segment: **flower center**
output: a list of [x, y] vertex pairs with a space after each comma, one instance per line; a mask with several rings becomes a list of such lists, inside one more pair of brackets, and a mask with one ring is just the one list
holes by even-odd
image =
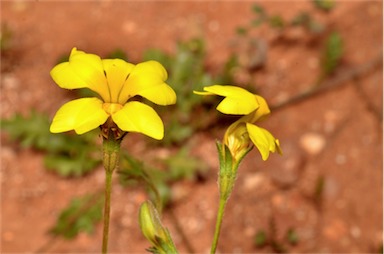
[[121, 104], [115, 103], [103, 103], [103, 107], [102, 105], [104, 111], [108, 113], [110, 115], [112, 115], [118, 111], [121, 110], [123, 106]]

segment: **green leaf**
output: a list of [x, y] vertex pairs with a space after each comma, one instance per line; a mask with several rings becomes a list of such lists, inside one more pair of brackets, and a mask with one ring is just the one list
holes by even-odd
[[291, 245], [296, 245], [298, 243], [299, 239], [299, 238], [296, 232], [293, 228], [290, 228], [287, 232], [286, 237], [288, 241]]
[[268, 240], [267, 237], [267, 235], [265, 231], [261, 230], [257, 232], [254, 238], [254, 244], [258, 247], [262, 247], [266, 245]]
[[4, 22], [3, 24], [3, 21], [1, 25], [0, 36], [0, 48], [1, 52], [3, 52], [12, 48], [12, 45], [13, 33], [10, 28], [8, 24]]
[[99, 150], [95, 144], [96, 133], [92, 132], [81, 135], [72, 135], [68, 133], [62, 133], [54, 134], [49, 131], [50, 121], [46, 115], [33, 110], [27, 117], [17, 114], [9, 119], [2, 119], [1, 128], [7, 132], [12, 140], [18, 141], [22, 147], [36, 149], [46, 153], [45, 164], [48, 170], [56, 172], [62, 176], [80, 176], [93, 170], [101, 163]]
[[197, 175], [201, 175], [208, 170], [207, 165], [201, 160], [191, 155], [188, 147], [184, 146], [174, 155], [168, 158], [165, 162], [169, 171], [169, 181], [176, 181], [181, 179], [185, 179], [194, 180]]
[[236, 34], [242, 36], [244, 36], [248, 34], [248, 29], [245, 27], [237, 27], [236, 30]]
[[252, 11], [256, 14], [264, 14], [265, 12], [264, 8], [261, 6], [257, 4], [254, 4], [252, 7]]
[[275, 16], [271, 16], [268, 21], [271, 27], [273, 28], [280, 29], [284, 28], [285, 24], [285, 23], [282, 17], [278, 15], [273, 15]]
[[119, 48], [118, 48], [114, 50], [108, 54], [106, 58], [111, 59], [121, 59], [125, 61], [129, 60], [128, 59], [128, 57], [124, 50], [123, 50]]
[[343, 53], [343, 42], [341, 37], [339, 33], [335, 32], [334, 32], [327, 38], [323, 55], [322, 60], [323, 76], [327, 76], [333, 73], [338, 66], [342, 57]]
[[91, 234], [94, 230], [95, 224], [102, 220], [103, 194], [98, 193], [91, 195], [86, 195], [79, 198], [74, 198], [64, 210], [60, 214], [57, 220], [55, 225], [50, 229], [50, 233], [51, 233], [57, 236], [61, 236], [68, 239], [72, 239], [77, 236], [81, 232], [85, 232]]
[[169, 201], [171, 196], [171, 192], [170, 188], [167, 183], [167, 174], [159, 169], [146, 166], [144, 163], [126, 153], [127, 152], [122, 151], [121, 155], [120, 166], [118, 171], [119, 177], [119, 182], [124, 186], [128, 186], [137, 185], [140, 183], [144, 183], [147, 191], [156, 205], [159, 210], [166, 205]]
[[328, 12], [332, 10], [333, 9], [335, 5], [335, 1], [333, 0], [313, 0], [314, 5], [321, 10]]

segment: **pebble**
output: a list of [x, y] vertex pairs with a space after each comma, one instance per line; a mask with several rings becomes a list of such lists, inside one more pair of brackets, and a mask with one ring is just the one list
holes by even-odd
[[357, 239], [358, 238], [361, 236], [361, 229], [357, 226], [352, 226], [350, 230], [350, 234], [353, 235], [351, 236]]
[[326, 133], [330, 133], [334, 132], [337, 126], [336, 126], [340, 121], [340, 115], [337, 111], [333, 110], [328, 110], [324, 115], [324, 130]]
[[322, 231], [323, 235], [327, 238], [333, 240], [341, 239], [341, 238], [345, 237], [345, 236], [347, 232], [347, 227], [345, 223], [340, 219], [333, 219], [333, 221], [332, 221], [325, 226]]
[[285, 140], [283, 150], [284, 156], [276, 158], [271, 159], [277, 159], [274, 163], [272, 167], [267, 171], [273, 181], [283, 188], [293, 187], [299, 179], [304, 168], [306, 163], [306, 159], [302, 151], [300, 150], [295, 142]]
[[251, 191], [257, 189], [262, 185], [264, 181], [266, 181], [265, 176], [261, 174], [257, 173], [253, 174], [250, 174], [245, 177], [244, 180], [243, 186], [244, 190], [249, 191]]
[[320, 134], [311, 132], [305, 134], [301, 136], [299, 142], [302, 149], [307, 153], [311, 155], [316, 155], [323, 151], [323, 148], [324, 150], [326, 144], [326, 140], [324, 136]]
[[15, 237], [13, 232], [9, 231], [7, 231], [3, 233], [3, 237], [4, 241], [8, 242], [13, 241]]

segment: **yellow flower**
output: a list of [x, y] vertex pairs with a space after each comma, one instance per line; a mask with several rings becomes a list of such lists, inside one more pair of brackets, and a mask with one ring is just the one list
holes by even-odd
[[215, 86], [204, 87], [204, 92], [195, 92], [196, 94], [205, 95], [217, 95], [225, 97], [217, 107], [217, 110], [225, 114], [238, 115], [243, 115], [241, 118], [229, 126], [224, 136], [223, 142], [229, 149], [233, 157], [237, 162], [242, 159], [244, 155], [248, 152], [253, 143], [260, 152], [263, 160], [267, 160], [269, 156], [270, 152], [276, 152], [282, 153], [278, 139], [275, 139], [271, 133], [265, 129], [254, 125], [255, 122], [263, 119], [271, 113], [267, 103], [263, 97], [253, 94], [242, 88], [233, 86], [229, 86], [213, 85]]
[[102, 59], [96, 55], [83, 52], [73, 48], [68, 62], [58, 64], [50, 72], [52, 78], [61, 88], [70, 89], [88, 88], [97, 93], [100, 97], [76, 99], [65, 104], [59, 109], [54, 118], [50, 128], [51, 132], [56, 133], [74, 130], [78, 134], [82, 134], [103, 125], [107, 122], [109, 127], [115, 125], [124, 132], [138, 132], [159, 140], [163, 138], [164, 134], [163, 122], [153, 108], [136, 100], [131, 99], [136, 96], [141, 96], [158, 105], [170, 105], [176, 103], [176, 95], [172, 88], [165, 83], [167, 72], [161, 64], [155, 61], [148, 61], [135, 65], [119, 59]]

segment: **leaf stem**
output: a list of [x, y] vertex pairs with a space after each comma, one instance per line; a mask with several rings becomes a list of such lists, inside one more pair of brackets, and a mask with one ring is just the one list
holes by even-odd
[[221, 228], [224, 212], [227, 201], [227, 199], [222, 197], [220, 197], [219, 207], [218, 209], [216, 225], [215, 230], [214, 237], [210, 253], [213, 254], [216, 252], [218, 242]]

